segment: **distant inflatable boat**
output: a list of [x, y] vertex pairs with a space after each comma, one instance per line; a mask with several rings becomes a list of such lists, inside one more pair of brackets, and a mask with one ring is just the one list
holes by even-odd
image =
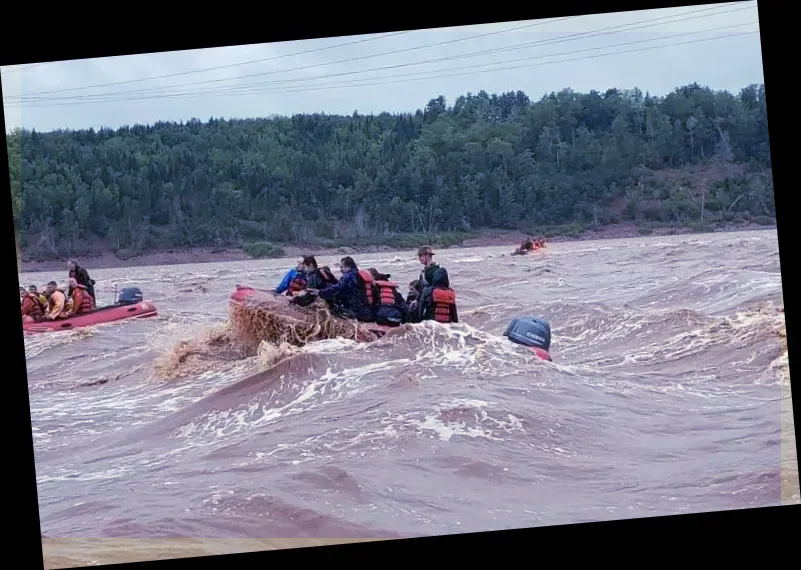
[[121, 291], [118, 301], [112, 305], [98, 308], [90, 312], [69, 318], [52, 321], [23, 321], [23, 332], [28, 333], [37, 333], [70, 330], [130, 319], [137, 319], [153, 317], [158, 315], [156, 307], [151, 301], [142, 299], [142, 291], [137, 288], [126, 288]]
[[535, 253], [544, 252], [547, 248], [547, 246], [542, 246], [527, 250], [521, 249], [519, 248], [512, 252], [511, 256], [512, 255], [518, 256], [519, 255], [526, 255], [530, 253]]

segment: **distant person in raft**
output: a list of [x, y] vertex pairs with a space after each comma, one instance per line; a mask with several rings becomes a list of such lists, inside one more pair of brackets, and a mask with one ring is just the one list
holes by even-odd
[[338, 283], [338, 280], [327, 266], [319, 267], [314, 256], [305, 256], [302, 260], [302, 270], [306, 277], [306, 284], [305, 291], [301, 292], [290, 301], [293, 303], [300, 306], [307, 306], [315, 300], [320, 290]]
[[[95, 281], [91, 279], [86, 269], [78, 265], [77, 261], [73, 259], [68, 260], [69, 278], [74, 279], [78, 282], [77, 283], [84, 286], [87, 290], [89, 295], [95, 300], [95, 291], [94, 289]], [[70, 287], [69, 293], [70, 297], [72, 294], [72, 290]]]
[[44, 293], [39, 293], [37, 285], [29, 285], [29, 292], [35, 295], [38, 299], [42, 307], [43, 311], [46, 309], [48, 303], [47, 298]]
[[24, 288], [20, 286], [21, 308], [21, 313], [23, 322], [37, 322], [41, 321], [44, 315], [43, 309], [37, 294], [28, 291]]
[[69, 315], [69, 310], [67, 306], [67, 297], [64, 292], [58, 289], [58, 284], [54, 281], [52, 281], [47, 284], [46, 293], [48, 300], [48, 306], [47, 313], [44, 318], [47, 320], [56, 320], [65, 318]]
[[518, 318], [511, 321], [503, 335], [514, 343], [528, 347], [540, 360], [553, 361], [549, 353], [551, 341], [551, 331], [549, 323], [543, 319], [531, 316]]
[[69, 316], [75, 316], [91, 312], [95, 308], [93, 298], [89, 293], [87, 287], [78, 283], [76, 279], [72, 278], [70, 280], [69, 286], [71, 293], [72, 308], [69, 313]]
[[291, 269], [286, 273], [281, 282], [274, 290], [274, 293], [279, 295], [285, 293], [289, 296], [294, 296], [298, 294], [306, 288], [306, 277], [304, 273], [304, 257], [298, 259], [296, 267]]
[[354, 318], [363, 322], [372, 322], [374, 318], [374, 307], [373, 278], [368, 272], [359, 270], [354, 260], [350, 257], [343, 257], [340, 264], [341, 277], [337, 283], [319, 291], [319, 297], [328, 302], [333, 312], [342, 318]]

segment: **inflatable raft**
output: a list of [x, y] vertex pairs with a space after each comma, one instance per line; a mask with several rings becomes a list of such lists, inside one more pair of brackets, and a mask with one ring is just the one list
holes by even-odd
[[70, 330], [128, 319], [137, 319], [153, 317], [158, 315], [156, 307], [151, 301], [142, 299], [142, 292], [137, 288], [128, 288], [121, 291], [118, 301], [112, 305], [98, 308], [90, 312], [73, 317], [54, 321], [27, 322], [23, 320], [23, 332], [28, 333], [35, 333]]
[[[272, 341], [285, 340], [294, 344], [304, 344], [309, 341], [326, 338], [345, 337], [364, 342], [368, 342], [384, 336], [392, 327], [335, 317], [325, 312], [319, 307], [300, 307], [290, 303], [291, 297], [244, 285], [237, 285], [235, 291], [229, 296], [229, 311], [238, 332], [249, 337], [256, 336], [252, 340], [259, 341], [263, 340]], [[303, 330], [302, 338], [292, 338], [297, 330]]]

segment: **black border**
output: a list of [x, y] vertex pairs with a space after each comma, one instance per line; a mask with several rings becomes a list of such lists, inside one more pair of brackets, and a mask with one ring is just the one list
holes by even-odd
[[[170, 18], [162, 3], [155, 11], [145, 4], [89, 6], [85, 11], [71, 10], [65, 14], [44, 5], [24, 15], [5, 8], [5, 33], [1, 36], [0, 63], [4, 65], [280, 41], [587, 14], [711, 4], [716, 2], [625, 2], [523, 3], [528, 9], [507, 2], [491, 10], [462, 3], [438, 4], [358, 5], [346, 4], [297, 6], [269, 4], [233, 6], [228, 18], [222, 17], [220, 5], [180, 4]], [[418, 564], [435, 563], [435, 555], [443, 555], [449, 567], [485, 554], [490, 564], [543, 564], [555, 556], [557, 564], [574, 561], [578, 554], [629, 556], [646, 543], [663, 547], [649, 552], [642, 561], [648, 564], [674, 553], [687, 564], [697, 557], [687, 547], [697, 542], [718, 560], [751, 546], [763, 556], [780, 553], [792, 555], [782, 535], [792, 536], [801, 506], [788, 506], [472, 534], [319, 547], [138, 563], [150, 568], [184, 565], [188, 567], [232, 565], [236, 567], [283, 562], [319, 561], [328, 566], [338, 558], [345, 562], [368, 561], [373, 565], [382, 565], [408, 554]], [[13, 567], [43, 568], [42, 550], [29, 400], [21, 321], [9, 317], [11, 339], [6, 345], [16, 356], [7, 363], [13, 368], [4, 418], [12, 424], [3, 431], [6, 446], [17, 445], [7, 464], [5, 524], [12, 529], [7, 535], [6, 559]], [[795, 75], [794, 50], [780, 21], [792, 18], [782, 3], [772, 0], [758, 0], [769, 123], [780, 251], [788, 342], [800, 325], [793, 321], [791, 272], [787, 270], [791, 253], [792, 198], [797, 191], [782, 141], [788, 134], [788, 119], [798, 115], [790, 106], [781, 105], [785, 93], [798, 93], [782, 86], [785, 77]], [[1, 179], [8, 199], [4, 201], [6, 267], [17, 267], [8, 176]], [[7, 295], [10, 316], [19, 314], [15, 296]], [[569, 544], [565, 549], [552, 544], [560, 538]], [[1, 145], [5, 165], [8, 160], [5, 144]], [[794, 417], [798, 417], [798, 402], [793, 402]], [[520, 562], [507, 555], [522, 554]], [[0, 124], [5, 138], [4, 114]]]

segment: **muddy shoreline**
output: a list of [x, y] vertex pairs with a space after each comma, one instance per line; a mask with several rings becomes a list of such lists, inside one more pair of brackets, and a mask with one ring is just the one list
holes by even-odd
[[[79, 261], [89, 269], [98, 269], [221, 262], [252, 260], [241, 248], [228, 248], [224, 249], [205, 247], [165, 250], [148, 254], [144, 254], [122, 260], [111, 250], [100, 255], [80, 257]], [[588, 231], [577, 237], [557, 236], [547, 239], [551, 243], [644, 237], [635, 224], [616, 224]], [[388, 246], [374, 246], [323, 248], [309, 247], [297, 244], [281, 245], [286, 254], [285, 259], [307, 254], [322, 256], [398, 251], [398, 249]], [[462, 244], [440, 249], [454, 249], [508, 245], [511, 253], [527, 235], [519, 231], [489, 230], [479, 236], [467, 239]], [[60, 260], [34, 261], [22, 261], [20, 269], [22, 273], [31, 273], [64, 270], [66, 259]], [[747, 226], [738, 226], [734, 225], [718, 229], [713, 233], [750, 231], [776, 229], [775, 226], [764, 226], [752, 224]], [[699, 233], [690, 228], [654, 229], [648, 236], [690, 235]]]

